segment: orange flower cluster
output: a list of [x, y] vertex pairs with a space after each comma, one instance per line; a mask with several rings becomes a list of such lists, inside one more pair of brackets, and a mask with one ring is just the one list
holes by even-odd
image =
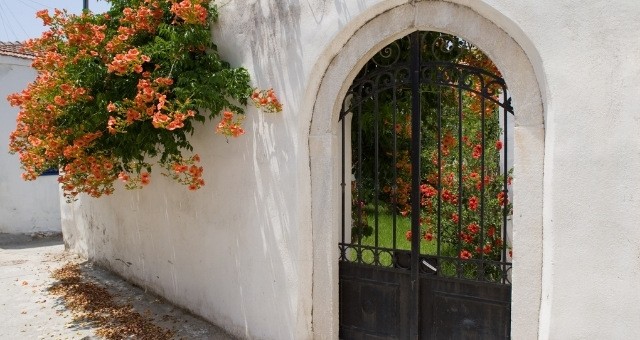
[[155, 33], [163, 15], [163, 11], [158, 1], [150, 0], [146, 0], [144, 4], [134, 9], [127, 7], [122, 11], [124, 16], [121, 21], [121, 26], [118, 33], [128, 35], [125, 37], [119, 37], [120, 40], [126, 40], [131, 36], [139, 32]]
[[145, 55], [140, 53], [137, 48], [133, 48], [128, 50], [126, 54], [117, 54], [111, 63], [107, 65], [108, 72], [112, 72], [118, 75], [123, 75], [129, 72], [143, 73], [142, 63], [151, 61], [149, 57]]
[[498, 196], [496, 196], [500, 206], [504, 206], [509, 201], [507, 195], [504, 193], [506, 192], [501, 192], [496, 195]]
[[473, 256], [471, 252], [467, 250], [461, 250], [459, 256], [459, 258], [464, 260], [471, 259]]
[[254, 89], [251, 98], [254, 103], [256, 107], [270, 113], [276, 113], [281, 112], [283, 107], [275, 94], [273, 89], [264, 90]]
[[394, 124], [387, 119], [384, 120], [384, 125], [391, 129], [394, 129], [397, 136], [401, 138], [410, 138], [411, 134], [411, 115], [406, 115], [403, 117], [398, 117], [395, 119], [403, 120], [403, 122]]
[[153, 127], [171, 130], [183, 128], [185, 120], [195, 116], [197, 111], [185, 108], [190, 103], [181, 103], [167, 100], [168, 89], [173, 83], [173, 79], [164, 77], [158, 77], [152, 81], [148, 79], [150, 77], [148, 72], [143, 72], [142, 77], [138, 82], [136, 95], [133, 100], [126, 99], [118, 105], [110, 102], [107, 106], [107, 110], [112, 113], [116, 113], [117, 116], [110, 116], [107, 125], [108, 131], [112, 134], [119, 132], [126, 132], [127, 127], [137, 121], [151, 120]]
[[[66, 11], [56, 9], [52, 17], [47, 10], [43, 10], [36, 13], [36, 16], [43, 20], [43, 24], [51, 26], [51, 30], [44, 33], [41, 38], [28, 40], [25, 44], [25, 48], [45, 54], [49, 55], [45, 58], [37, 58], [32, 66], [38, 70], [42, 70], [47, 68], [47, 63], [56, 63], [57, 68], [61, 68], [66, 65], [61, 63], [63, 60], [68, 63], [76, 64], [85, 57], [97, 57], [100, 49], [106, 38], [106, 25], [94, 22], [88, 19], [90, 14], [85, 13], [71, 21]], [[61, 58], [66, 53], [74, 54], [72, 58]], [[65, 48], [60, 48], [61, 41], [65, 44]]]
[[[43, 25], [48, 26], [52, 24], [53, 23], [53, 19], [52, 18], [49, 14], [48, 10], [44, 9], [46, 10], [41, 10], [36, 12], [36, 17], [41, 19], [43, 21]], [[61, 10], [56, 9], [57, 12]]]
[[217, 126], [216, 131], [217, 133], [222, 134], [226, 136], [237, 137], [241, 135], [245, 132], [241, 125], [243, 117], [239, 117], [234, 120], [234, 113], [230, 111], [224, 111], [222, 119]]
[[125, 51], [130, 44], [132, 38], [138, 34], [143, 33], [153, 34], [156, 33], [159, 25], [162, 21], [164, 12], [161, 6], [161, 1], [155, 0], [145, 0], [135, 8], [125, 7], [122, 12], [123, 16], [120, 21], [120, 25], [117, 30], [117, 34], [108, 41], [105, 46], [106, 50], [111, 53], [121, 53]]
[[[39, 174], [48, 169], [57, 167], [57, 163], [49, 161], [63, 157], [62, 153], [67, 142], [64, 137], [67, 131], [61, 130], [55, 125], [56, 119], [60, 116], [61, 106], [67, 106], [68, 97], [78, 99], [86, 97], [76, 88], [65, 88], [66, 92], [62, 92], [62, 90], [50, 72], [43, 72], [37, 77], [36, 82], [29, 84], [27, 88], [21, 92], [9, 95], [7, 99], [12, 106], [17, 106], [21, 108], [17, 118], [16, 128], [10, 135], [10, 152], [19, 154], [24, 172], [21, 176], [26, 180], [35, 180]], [[49, 98], [51, 102], [39, 99], [40, 98]], [[50, 92], [52, 87], [56, 88], [55, 92]]]
[[121, 180], [124, 184], [126, 188], [130, 190], [135, 189], [139, 189], [149, 184], [150, 182], [150, 176], [151, 176], [149, 172], [141, 172], [137, 175], [128, 173], [125, 171], [121, 171], [116, 177]]
[[74, 46], [83, 51], [88, 50], [93, 55], [97, 55], [96, 50], [106, 37], [105, 33], [106, 25], [99, 25], [80, 22], [67, 25], [66, 30], [66, 35], [70, 46]]
[[157, 112], [153, 117], [153, 126], [157, 128], [164, 128], [168, 130], [173, 130], [178, 129], [184, 127], [184, 122], [187, 118], [195, 116], [195, 111], [191, 110], [187, 110], [186, 114], [179, 112], [174, 112], [169, 115], [163, 113]]
[[[431, 228], [427, 230], [426, 231], [421, 229], [421, 233], [420, 239], [426, 241], [426, 242], [430, 242], [434, 240], [434, 234], [432, 228]], [[410, 242], [411, 242], [413, 234], [411, 230], [409, 230], [405, 232], [405, 239]]]
[[188, 24], [202, 24], [206, 23], [207, 17], [207, 11], [203, 4], [209, 0], [184, 0], [182, 1], [174, 1], [171, 7], [171, 11], [181, 20]]
[[55, 51], [44, 51], [39, 58], [36, 58], [32, 64], [32, 67], [37, 70], [45, 70], [55, 68], [61, 68], [65, 66], [64, 60], [62, 54]]
[[88, 155], [85, 149], [78, 148], [73, 154], [77, 157], [71, 158], [70, 162], [65, 165], [57, 181], [62, 184], [62, 188], [68, 200], [72, 199], [82, 192], [86, 193], [93, 197], [99, 197], [103, 195], [109, 195], [114, 192], [113, 183], [116, 177], [114, 172], [116, 160], [111, 157], [103, 155]]
[[473, 257], [473, 250], [476, 254], [488, 256], [495, 252], [500, 253], [503, 243], [502, 239], [497, 232], [495, 226], [491, 225], [487, 228], [482, 237], [481, 234], [482, 229], [478, 223], [469, 223], [459, 234], [459, 238], [462, 242], [462, 247], [467, 249], [460, 251], [468, 256], [464, 257], [460, 257], [464, 259], [468, 259]]
[[192, 191], [200, 189], [205, 183], [202, 177], [203, 172], [203, 168], [197, 165], [200, 161], [199, 155], [195, 154], [194, 156], [187, 158], [175, 158], [170, 162], [166, 163], [162, 165], [168, 170], [168, 173], [163, 173], [163, 175], [167, 176], [180, 183], [187, 186]]

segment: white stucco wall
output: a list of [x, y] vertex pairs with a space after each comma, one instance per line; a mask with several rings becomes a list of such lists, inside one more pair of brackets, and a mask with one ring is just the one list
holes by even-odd
[[18, 156], [9, 154], [9, 136], [16, 126], [15, 122], [19, 109], [10, 106], [6, 98], [9, 94], [21, 91], [27, 84], [35, 79], [36, 73], [30, 66], [31, 60], [8, 56], [0, 56], [0, 233], [60, 232], [61, 228], [58, 185], [56, 176], [42, 176], [35, 181], [26, 182], [21, 179], [21, 170]]
[[640, 334], [640, 208], [640, 81], [640, 20], [640, 5], [634, 0], [591, 1], [483, 0], [427, 1], [387, 0], [332, 1], [324, 0], [250, 0], [224, 2], [216, 39], [222, 53], [236, 65], [248, 67], [257, 87], [274, 87], [285, 103], [285, 111], [281, 115], [261, 114], [249, 109], [245, 137], [228, 141], [213, 133], [213, 124], [197, 129], [193, 144], [202, 157], [207, 185], [195, 194], [156, 175], [149, 187], [137, 192], [118, 190], [115, 196], [96, 200], [84, 197], [72, 205], [63, 205], [63, 228], [67, 245], [142, 285], [246, 338], [283, 339], [336, 338], [337, 316], [335, 212], [340, 210], [336, 192], [339, 172], [336, 155], [337, 135], [334, 115], [347, 84], [375, 49], [413, 29], [439, 28], [463, 36], [481, 48], [498, 64], [512, 92], [516, 111], [514, 205], [513, 335], [515, 339], [631, 339]]

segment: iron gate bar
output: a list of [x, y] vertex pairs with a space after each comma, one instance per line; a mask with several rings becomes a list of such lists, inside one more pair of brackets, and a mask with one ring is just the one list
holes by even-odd
[[[504, 208], [502, 209], [503, 215], [503, 232], [502, 236], [503, 240], [502, 255], [503, 262], [507, 260], [506, 251], [506, 247], [508, 236], [507, 224], [508, 204], [508, 159], [506, 149], [507, 151], [508, 143], [507, 133], [508, 131], [508, 125], [507, 121], [508, 117], [506, 109], [504, 109], [503, 114], [504, 128], [503, 132], [504, 138], [503, 153], [504, 165], [503, 174], [504, 172], [503, 183], [503, 196]], [[503, 282], [504, 284], [507, 277], [507, 269], [506, 265], [501, 267], [502, 273]], [[505, 88], [504, 93], [505, 98], [507, 98], [507, 91]]]
[[[358, 105], [358, 145], [362, 146], [362, 105]], [[361, 146], [358, 150], [358, 178], [362, 178], [362, 149]], [[358, 203], [358, 222], [360, 223], [363, 218], [363, 207]], [[362, 181], [358, 181], [356, 184], [357, 187], [356, 190], [357, 197], [361, 197], [359, 196], [362, 191]], [[361, 245], [361, 237], [356, 233], [357, 241], [358, 245]], [[358, 89], [359, 91], [359, 97], [362, 98], [362, 91], [363, 91], [362, 87]], [[362, 262], [362, 255], [361, 252], [358, 256], [358, 260]], [[353, 229], [351, 237], [353, 240]], [[355, 231], [358, 232], [358, 230]]]
[[[438, 196], [437, 200], [438, 206], [437, 226], [438, 230], [437, 237], [438, 235], [438, 240], [442, 239], [442, 172], [442, 166], [441, 168], [442, 160], [442, 93], [442, 87], [438, 87], [438, 143], [437, 147], [438, 159], [438, 181], [437, 186]], [[437, 256], [440, 257], [441, 255], [441, 242], [437, 242]], [[438, 273], [440, 273], [442, 269], [440, 261], [438, 261], [437, 264]]]
[[[375, 112], [374, 121], [374, 151], [375, 155], [374, 184], [374, 207], [375, 211], [374, 222], [375, 229], [374, 234], [374, 242], [376, 249], [379, 245], [379, 193], [380, 189], [379, 180], [379, 172], [380, 168], [379, 163], [379, 120], [380, 116], [378, 98], [377, 86], [381, 77], [379, 75], [373, 85], [374, 114]], [[374, 263], [378, 263], [378, 258], [374, 253]]]
[[[341, 219], [341, 241], [344, 245], [345, 240], [346, 208], [346, 166], [344, 160], [341, 163], [341, 204], [342, 202], [341, 210], [342, 214]], [[344, 117], [341, 121], [341, 130], [343, 138], [342, 137], [341, 148], [342, 155], [343, 159], [346, 151], [345, 132], [345, 120]], [[345, 255], [342, 246], [340, 250], [340, 255], [341, 259], [345, 259]], [[343, 111], [344, 109], [344, 102], [343, 104]]]
[[[462, 97], [462, 88], [458, 87], [458, 157], [458, 200], [457, 198], [458, 208], [457, 235], [461, 235], [463, 217], [462, 210], [462, 199], [463, 195], [462, 184], [462, 174], [463, 152], [463, 148], [461, 143], [463, 136], [463, 126]], [[456, 261], [456, 267], [457, 277], [461, 279], [463, 269], [460, 261]], [[461, 242], [457, 242], [457, 254], [461, 254]]]
[[[394, 165], [397, 164], [397, 131], [396, 127], [397, 123], [397, 105], [393, 105], [393, 127], [392, 131], [393, 141], [393, 147], [392, 156]], [[392, 246], [394, 249], [397, 248], [397, 214], [396, 209], [392, 209]], [[397, 207], [397, 193], [398, 189], [397, 184], [397, 170], [396, 166], [392, 166], [393, 170], [392, 176], [393, 179], [391, 191], [392, 191], [392, 203]], [[392, 99], [393, 103], [397, 103], [396, 90], [397, 90], [396, 83], [396, 76], [393, 79], [393, 90]]]
[[[485, 158], [486, 152], [484, 152], [486, 150], [485, 129], [486, 129], [485, 122], [485, 101], [484, 96], [481, 96], [481, 143], [483, 151], [481, 156], [481, 179], [482, 183], [480, 197], [480, 244], [481, 250], [480, 254], [481, 260], [484, 260], [484, 225], [485, 191], [484, 179], [485, 173]], [[481, 261], [478, 265], [478, 276], [481, 281], [484, 277], [484, 266]], [[481, 77], [479, 81], [484, 82], [484, 78]], [[481, 88], [483, 89], [486, 87], [482, 84]]]
[[411, 245], [411, 280], [412, 294], [413, 298], [410, 304], [410, 334], [412, 339], [418, 339], [419, 335], [419, 309], [417, 297], [419, 293], [419, 278], [420, 228], [420, 196], [419, 185], [415, 184], [420, 182], [420, 154], [421, 132], [421, 114], [420, 77], [420, 39], [419, 32], [415, 32], [411, 34], [411, 93], [412, 97], [411, 120], [411, 127], [412, 131], [411, 142], [411, 165], [412, 171], [411, 206], [411, 228], [412, 232]]

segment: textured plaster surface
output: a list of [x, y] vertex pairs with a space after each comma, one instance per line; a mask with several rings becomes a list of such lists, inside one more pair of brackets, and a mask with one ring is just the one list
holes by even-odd
[[10, 94], [21, 91], [29, 83], [35, 79], [36, 73], [30, 66], [31, 60], [7, 56], [0, 56], [0, 215], [0, 233], [21, 233], [60, 232], [61, 228], [57, 176], [42, 176], [36, 181], [22, 181], [19, 157], [8, 153], [9, 136], [16, 126], [15, 120], [19, 112], [18, 108], [11, 107], [5, 98]]
[[435, 29], [464, 36], [487, 53], [502, 71], [513, 96], [515, 111], [514, 248], [512, 333], [515, 339], [550, 339], [631, 338], [640, 332], [640, 227], [640, 194], [640, 110], [640, 67], [636, 57], [640, 54], [640, 7], [635, 0], [584, 1], [578, 6], [571, 0], [546, 1], [470, 0], [434, 1], [377, 0], [339, 1], [320, 0], [250, 0], [225, 2], [215, 36], [221, 53], [235, 64], [249, 68], [257, 87], [274, 87], [284, 101], [285, 111], [277, 116], [248, 110], [246, 136], [226, 142], [209, 124], [196, 131], [193, 140], [205, 166], [207, 186], [195, 194], [156, 175], [149, 187], [139, 192], [119, 192], [113, 197], [95, 200], [84, 197], [73, 206], [64, 206], [63, 225], [67, 244], [126, 277], [219, 324], [235, 335], [248, 338], [281, 339], [337, 338], [337, 295], [338, 157], [337, 111], [347, 86], [367, 59], [386, 43], [416, 29]]

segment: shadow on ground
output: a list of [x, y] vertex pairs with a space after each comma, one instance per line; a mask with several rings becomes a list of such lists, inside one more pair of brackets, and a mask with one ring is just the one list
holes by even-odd
[[63, 245], [63, 241], [62, 234], [58, 233], [44, 233], [22, 234], [10, 234], [0, 233], [0, 249], [9, 250], [23, 249], [28, 248], [47, 247], [57, 245]]
[[0, 331], [0, 339], [34, 338], [79, 339], [101, 339], [94, 334], [99, 326], [94, 322], [74, 316], [61, 298], [50, 293], [50, 289], [58, 283], [50, 274], [68, 263], [77, 263], [81, 270], [82, 278], [106, 289], [118, 304], [130, 304], [136, 312], [150, 318], [156, 325], [174, 331], [174, 339], [218, 339], [222, 340], [235, 339], [220, 328], [176, 306], [125, 281], [120, 277], [77, 256], [64, 251], [64, 245], [61, 235], [22, 235], [0, 234], [0, 317], [3, 321]]

